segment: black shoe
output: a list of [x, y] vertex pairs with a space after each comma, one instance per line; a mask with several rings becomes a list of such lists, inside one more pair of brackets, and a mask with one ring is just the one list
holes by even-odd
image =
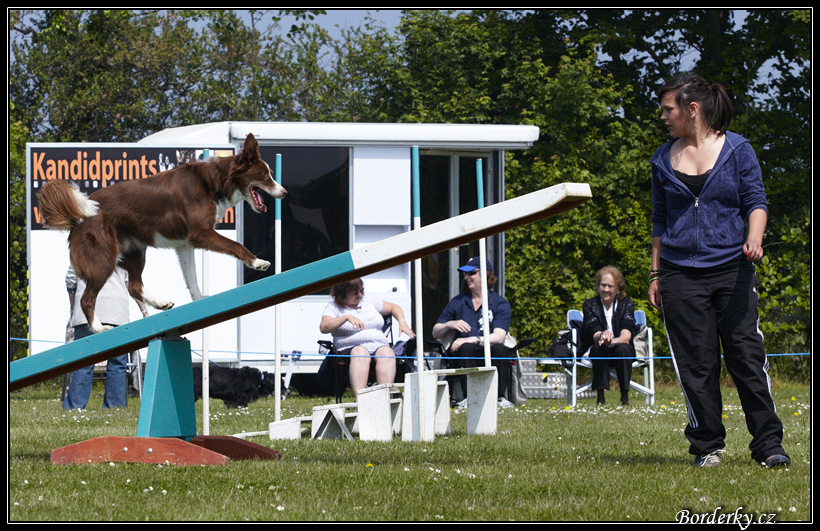
[[604, 389], [598, 389], [597, 392], [597, 399], [596, 404], [601, 405], [605, 404]]
[[790, 466], [791, 462], [789, 457], [784, 454], [775, 454], [767, 457], [763, 463], [767, 468], [786, 467]]
[[629, 405], [628, 392], [626, 391], [622, 391], [620, 401], [622, 405]]

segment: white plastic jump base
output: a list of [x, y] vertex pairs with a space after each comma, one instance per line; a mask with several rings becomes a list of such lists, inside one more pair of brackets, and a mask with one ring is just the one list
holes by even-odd
[[402, 415], [402, 398], [391, 399], [391, 384], [381, 384], [360, 390], [357, 394], [358, 410], [358, 430], [360, 440], [377, 441], [382, 441], [386, 442], [392, 440], [393, 434], [399, 432]]
[[[344, 438], [349, 440], [353, 440], [353, 433], [354, 427], [358, 414], [355, 410], [357, 404], [353, 403], [340, 403], [314, 407], [311, 417], [311, 438], [315, 439], [332, 438]], [[354, 412], [347, 413], [346, 409], [354, 409]]]
[[[406, 378], [405, 393], [405, 411], [402, 430], [402, 440], [417, 441], [433, 441], [436, 435], [450, 433], [449, 387], [445, 383], [443, 387], [437, 379], [441, 376], [450, 376], [467, 375], [467, 434], [485, 434], [494, 435], [497, 431], [497, 394], [498, 384], [496, 368], [490, 367], [432, 370], [408, 374]], [[419, 400], [423, 400], [423, 419], [419, 414]], [[422, 379], [422, 397], [418, 391], [420, 374]]]
[[[433, 441], [436, 435], [448, 435], [451, 431], [449, 384], [445, 380], [439, 381], [440, 376], [467, 376], [467, 434], [485, 434], [494, 435], [497, 431], [497, 395], [498, 381], [495, 367], [479, 367], [475, 368], [432, 370], [408, 374], [405, 381], [403, 399], [390, 398], [400, 385], [382, 384], [358, 391], [358, 402], [335, 404], [314, 407], [310, 417], [297, 417], [270, 423], [268, 432], [270, 439], [299, 439], [302, 435], [302, 424], [310, 422], [312, 439], [337, 438], [353, 440], [353, 434], [358, 432], [360, 440], [389, 441], [400, 432], [404, 441]], [[422, 397], [418, 390], [420, 375], [423, 380], [423, 424], [419, 412], [419, 401]]]
[[391, 394], [398, 392], [401, 385], [381, 384], [361, 390], [358, 394], [358, 402], [334, 404], [314, 407], [311, 416], [297, 417], [270, 423], [268, 432], [253, 432], [246, 435], [268, 434], [271, 440], [280, 439], [299, 439], [302, 435], [303, 424], [310, 423], [311, 439], [335, 438], [341, 438], [352, 440], [354, 434], [358, 433], [361, 440], [391, 441], [394, 434], [400, 433], [402, 414], [402, 398], [391, 398]]
[[[494, 435], [497, 431], [497, 373], [495, 367], [479, 367], [477, 368], [433, 370], [408, 374], [405, 379], [403, 399], [390, 398], [398, 386], [388, 384], [378, 385], [359, 391], [357, 403], [331, 404], [314, 408], [310, 417], [301, 417], [270, 423], [269, 434], [271, 439], [297, 439], [301, 437], [302, 424], [310, 421], [312, 439], [339, 438], [353, 440], [353, 434], [358, 432], [360, 440], [391, 441], [394, 434], [401, 432], [403, 441], [433, 441], [435, 436], [449, 434], [451, 429], [449, 384], [445, 381], [439, 381], [439, 377], [467, 375], [467, 434], [485, 434]], [[423, 422], [419, 413], [419, 402], [424, 399]], [[418, 390], [421, 376], [423, 395]]]

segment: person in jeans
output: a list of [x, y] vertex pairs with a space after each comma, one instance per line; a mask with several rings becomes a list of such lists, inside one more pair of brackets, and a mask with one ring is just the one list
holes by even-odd
[[[118, 265], [98, 295], [95, 312], [102, 324], [113, 327], [129, 323], [128, 273]], [[127, 406], [127, 353], [107, 360], [103, 410]], [[85, 288], [85, 282], [77, 276], [73, 267], [69, 266], [65, 280], [71, 307], [71, 319], [70, 324], [73, 328], [75, 341], [93, 334], [79, 303]], [[72, 372], [68, 390], [62, 404], [63, 409], [85, 409], [90, 398], [94, 364]], [[144, 303], [137, 301], [143, 315], [147, 317], [147, 309]]]
[[770, 467], [790, 465], [790, 459], [782, 446], [783, 428], [771, 395], [767, 361], [758, 324], [758, 283], [754, 263], [763, 257], [762, 240], [768, 217], [768, 206], [757, 157], [748, 140], [727, 130], [734, 114], [731, 101], [724, 88], [695, 76], [677, 76], [663, 85], [658, 93], [664, 123], [673, 139], [659, 148], [652, 158], [652, 258], [648, 295], [651, 304], [663, 313], [670, 348], [687, 407], [689, 421], [685, 431], [696, 466], [711, 467], [720, 465], [725, 444], [720, 387], [721, 347], [728, 372], [736, 385], [752, 440], [749, 446], [752, 458]]

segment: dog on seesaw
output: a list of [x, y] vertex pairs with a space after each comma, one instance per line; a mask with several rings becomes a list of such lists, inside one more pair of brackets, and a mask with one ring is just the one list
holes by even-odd
[[[252, 402], [275, 394], [275, 375], [252, 367], [235, 368], [216, 366], [210, 366], [209, 371], [209, 397], [221, 399], [228, 408], [246, 407]], [[196, 366], [193, 370], [194, 400], [198, 401], [202, 396], [202, 368]]]
[[214, 227], [228, 209], [245, 200], [257, 214], [267, 211], [261, 191], [275, 198], [283, 198], [287, 191], [272, 178], [270, 167], [261, 159], [258, 143], [253, 135], [249, 134], [240, 153], [229, 157], [213, 157], [209, 161], [188, 163], [144, 179], [122, 182], [101, 189], [86, 197], [74, 184], [64, 180], [49, 181], [38, 194], [39, 206], [45, 226], [53, 230], [69, 230], [68, 242], [71, 262], [77, 275], [87, 283], [80, 302], [82, 310], [94, 332], [100, 332], [106, 329], [95, 315], [95, 305], [98, 293], [119, 263], [129, 274], [129, 295], [160, 310], [170, 309], [174, 304], [157, 298], [145, 291], [142, 280], [147, 247], [171, 248], [176, 251], [186, 285], [194, 301], [202, 298], [196, 277], [194, 249], [204, 249], [234, 256], [253, 269], [266, 271], [270, 263], [255, 256], [244, 246], [217, 233]]

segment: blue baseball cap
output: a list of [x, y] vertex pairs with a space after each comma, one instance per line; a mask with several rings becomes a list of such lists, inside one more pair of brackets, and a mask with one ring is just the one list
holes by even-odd
[[[477, 269], [480, 269], [480, 257], [471, 257], [464, 266], [459, 267], [458, 270], [464, 272], [471, 272]], [[486, 271], [493, 271], [492, 263], [488, 260], [486, 260]]]

